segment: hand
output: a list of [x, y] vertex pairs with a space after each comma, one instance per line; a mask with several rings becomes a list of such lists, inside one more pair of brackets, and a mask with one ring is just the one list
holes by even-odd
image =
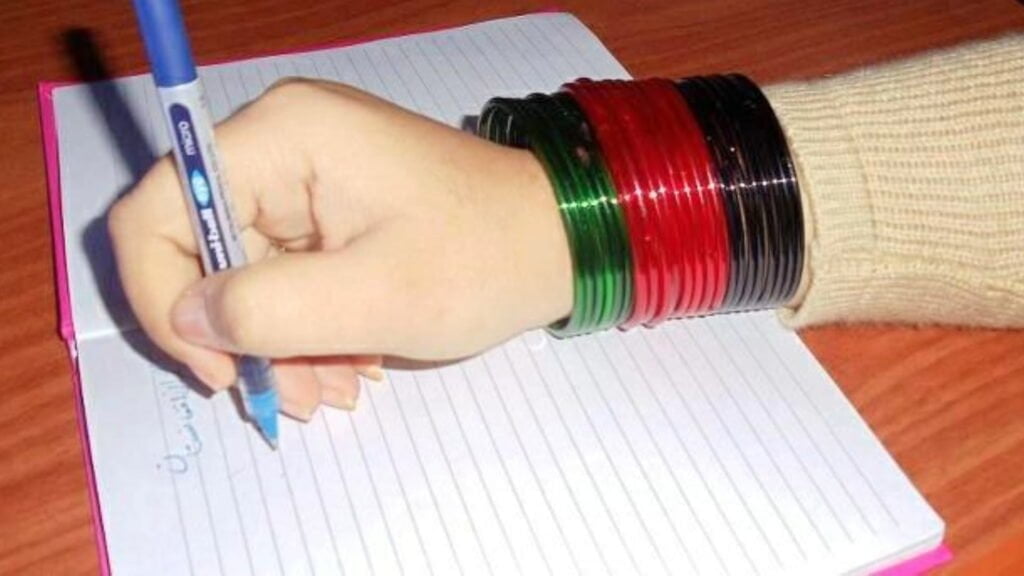
[[571, 260], [555, 200], [542, 168], [530, 153], [499, 146], [435, 122], [346, 86], [303, 80], [280, 83], [216, 129], [225, 178], [251, 265], [203, 278], [173, 159], [161, 159], [130, 193], [111, 209], [109, 225], [123, 287], [140, 324], [152, 340], [216, 391], [237, 381], [232, 354], [245, 353], [274, 358], [285, 412], [308, 419], [321, 401], [351, 409], [359, 392], [357, 373], [379, 375], [379, 354], [438, 361], [472, 355], [528, 329], [543, 326], [567, 315], [572, 305]]

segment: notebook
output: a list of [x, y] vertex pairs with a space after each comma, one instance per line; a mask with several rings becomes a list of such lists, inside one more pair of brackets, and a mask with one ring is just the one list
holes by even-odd
[[[132, 318], [118, 283], [103, 220], [106, 209], [168, 146], [150, 77], [135, 76], [101, 84], [40, 86], [63, 330], [75, 365], [82, 435], [91, 479], [96, 534], [104, 571], [116, 574], [460, 574], [779, 574], [914, 573], [948, 559], [943, 524], [800, 340], [767, 312], [668, 322], [660, 327], [557, 340], [538, 330], [458, 364], [423, 370], [391, 369], [383, 383], [366, 382], [359, 408], [351, 414], [324, 407], [307, 425], [283, 419], [280, 450], [272, 452], [241, 418], [229, 394], [205, 398], [182, 381], [180, 369], [161, 361]], [[224, 118], [282, 76], [306, 76], [346, 82], [459, 127], [492, 96], [550, 92], [576, 77], [627, 78], [627, 72], [588, 29], [568, 13], [540, 13], [428, 33], [204, 67], [201, 72], [215, 117]]]

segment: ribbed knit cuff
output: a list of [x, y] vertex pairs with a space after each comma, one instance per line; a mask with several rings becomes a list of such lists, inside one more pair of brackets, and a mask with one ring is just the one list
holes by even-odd
[[803, 290], [793, 306], [782, 311], [783, 320], [794, 327], [833, 322], [939, 323], [1001, 327], [1024, 326], [1024, 34], [943, 51], [815, 82], [778, 85], [765, 90], [787, 135], [798, 170], [808, 229], [808, 256]]

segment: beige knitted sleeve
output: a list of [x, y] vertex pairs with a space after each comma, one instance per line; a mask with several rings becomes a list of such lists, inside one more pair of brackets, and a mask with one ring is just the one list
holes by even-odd
[[892, 322], [1024, 327], [1024, 34], [961, 47], [822, 80], [773, 86], [765, 90], [787, 135], [797, 165], [807, 221], [808, 257], [801, 295], [781, 315], [793, 327], [835, 322]]

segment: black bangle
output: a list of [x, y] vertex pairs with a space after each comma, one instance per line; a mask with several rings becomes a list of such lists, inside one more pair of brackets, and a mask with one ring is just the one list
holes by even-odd
[[738, 75], [683, 79], [676, 86], [694, 112], [704, 132], [722, 181], [722, 193], [732, 240], [730, 278], [723, 309], [743, 310], [776, 306], [790, 300], [798, 285], [803, 255], [803, 219], [795, 173], [786, 142], [776, 117], [763, 93], [748, 78]]
[[761, 150], [765, 155], [765, 161], [771, 172], [767, 181], [771, 183], [778, 207], [780, 220], [779, 224], [780, 254], [783, 267], [779, 275], [780, 282], [776, 290], [768, 298], [773, 304], [784, 304], [794, 296], [801, 279], [804, 254], [804, 226], [799, 186], [794, 165], [785, 136], [777, 117], [763, 92], [745, 76], [734, 74], [726, 77], [743, 93], [745, 105], [756, 111], [762, 140]]

